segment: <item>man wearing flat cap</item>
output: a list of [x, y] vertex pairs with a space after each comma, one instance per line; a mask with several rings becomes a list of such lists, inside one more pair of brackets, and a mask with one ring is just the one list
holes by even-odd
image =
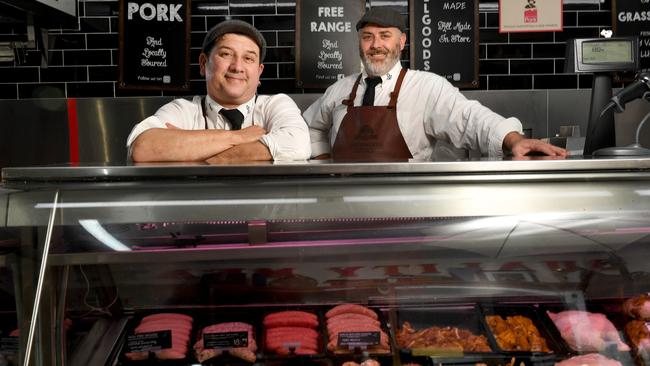
[[176, 99], [160, 108], [156, 113], [136, 125], [127, 139], [127, 145], [131, 159], [135, 162], [174, 161], [206, 161], [210, 163], [259, 160], [304, 160], [309, 158], [310, 146], [308, 130], [298, 108], [291, 98], [283, 94], [269, 96], [256, 94], [267, 44], [260, 32], [248, 23], [237, 20], [226, 20], [216, 25], [206, 34], [199, 60], [201, 75], [206, 78], [207, 96], [194, 96], [191, 101], [184, 99]]
[[323, 96], [308, 108], [303, 115], [309, 125], [313, 157], [347, 161], [383, 161], [432, 160], [436, 158], [436, 147], [438, 143], [464, 150], [480, 150], [483, 155], [501, 156], [505, 150], [510, 150], [515, 157], [535, 153], [562, 157], [566, 156], [566, 151], [538, 140], [525, 138], [521, 133], [522, 125], [517, 118], [504, 118], [475, 101], [468, 100], [444, 78], [433, 73], [402, 68], [400, 61], [400, 55], [406, 43], [406, 26], [402, 15], [386, 7], [376, 7], [367, 11], [356, 25], [359, 37], [359, 49], [363, 70], [360, 74], [350, 75], [338, 81], [327, 89]]

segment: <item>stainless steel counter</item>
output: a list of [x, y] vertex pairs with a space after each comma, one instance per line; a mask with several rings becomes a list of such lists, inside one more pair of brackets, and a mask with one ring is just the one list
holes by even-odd
[[593, 174], [600, 176], [614, 174], [622, 178], [629, 173], [643, 174], [650, 173], [650, 158], [584, 159], [580, 157], [565, 159], [551, 159], [544, 157], [532, 157], [520, 160], [507, 160], [487, 159], [463, 161], [420, 162], [398, 163], [333, 163], [329, 161], [287, 162], [260, 162], [232, 165], [209, 165], [201, 163], [167, 163], [128, 165], [103, 165], [24, 167], [6, 168], [2, 169], [2, 181], [7, 185], [35, 182], [97, 181], [153, 179], [196, 179], [216, 177], [246, 177], [254, 176], [265, 177], [282, 176], [286, 177], [327, 176], [375, 176], [390, 175], [395, 177], [403, 175], [416, 175], [452, 179], [462, 176], [473, 176], [475, 180], [496, 179], [520, 179], [523, 174], [534, 174], [545, 179], [571, 178], [577, 175]]

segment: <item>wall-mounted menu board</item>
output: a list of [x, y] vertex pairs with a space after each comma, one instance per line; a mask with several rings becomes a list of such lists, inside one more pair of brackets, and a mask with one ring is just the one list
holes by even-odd
[[479, 55], [478, 0], [409, 0], [410, 18], [410, 56], [411, 68], [420, 70], [433, 72], [444, 77], [457, 87], [474, 88], [479, 87], [479, 78], [478, 67]]
[[120, 45], [119, 54], [119, 78], [118, 87], [126, 89], [146, 89], [189, 90], [189, 69], [190, 21], [190, 0], [120, 0], [119, 19]]
[[358, 38], [356, 28], [356, 24], [363, 14], [366, 0], [296, 0], [296, 82], [298, 87], [315, 88], [325, 88], [346, 75], [359, 72], [361, 67], [358, 49]]
[[614, 30], [615, 36], [635, 36], [639, 37], [639, 69], [650, 69], [650, 1], [646, 0], [614, 0], [612, 13], [613, 19], [612, 23]]

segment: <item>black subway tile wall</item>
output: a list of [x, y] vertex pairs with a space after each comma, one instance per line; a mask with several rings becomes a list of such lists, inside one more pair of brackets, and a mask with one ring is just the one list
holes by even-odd
[[[260, 89], [262, 93], [284, 92], [288, 93], [303, 92], [295, 86], [295, 13], [296, 9], [295, 0], [191, 0], [191, 89], [186, 92], [151, 90], [123, 90], [117, 87], [119, 34], [118, 21], [119, 0], [79, 0], [79, 26], [72, 29], [49, 29], [45, 42], [38, 40], [37, 49], [17, 48], [15, 62], [0, 62], [0, 99], [13, 99], [55, 97], [100, 97], [186, 95], [205, 92], [205, 86], [199, 71], [198, 58], [204, 34], [211, 27], [228, 17], [252, 23], [261, 31], [269, 45]], [[603, 29], [611, 29], [611, 0], [564, 1], [563, 10], [564, 31], [559, 32], [513, 33], [499, 33], [498, 0], [479, 0], [479, 50], [480, 90], [523, 89], [590, 88], [592, 79], [589, 75], [563, 74], [565, 43], [567, 39], [578, 37], [597, 37]], [[24, 43], [27, 39], [27, 27], [23, 24], [0, 23], [0, 42]], [[399, 0], [391, 2], [366, 0], [366, 7], [390, 5], [408, 14], [408, 0]], [[408, 47], [402, 54], [403, 64], [408, 66]], [[308, 90], [313, 93], [323, 90]], [[47, 57], [43, 57], [43, 48]]]

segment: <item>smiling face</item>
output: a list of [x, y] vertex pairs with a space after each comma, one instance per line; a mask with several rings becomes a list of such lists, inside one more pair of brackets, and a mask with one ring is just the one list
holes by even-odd
[[255, 94], [264, 65], [260, 64], [260, 49], [254, 41], [246, 36], [238, 34], [228, 33], [217, 40], [209, 55], [202, 53], [199, 58], [201, 76], [205, 76], [208, 94], [214, 100], [226, 108], [235, 108], [251, 99]]
[[401, 52], [404, 48], [407, 36], [395, 27], [382, 27], [369, 24], [359, 30], [359, 50], [362, 62], [367, 73], [371, 76], [381, 76], [387, 73], [399, 60]]

